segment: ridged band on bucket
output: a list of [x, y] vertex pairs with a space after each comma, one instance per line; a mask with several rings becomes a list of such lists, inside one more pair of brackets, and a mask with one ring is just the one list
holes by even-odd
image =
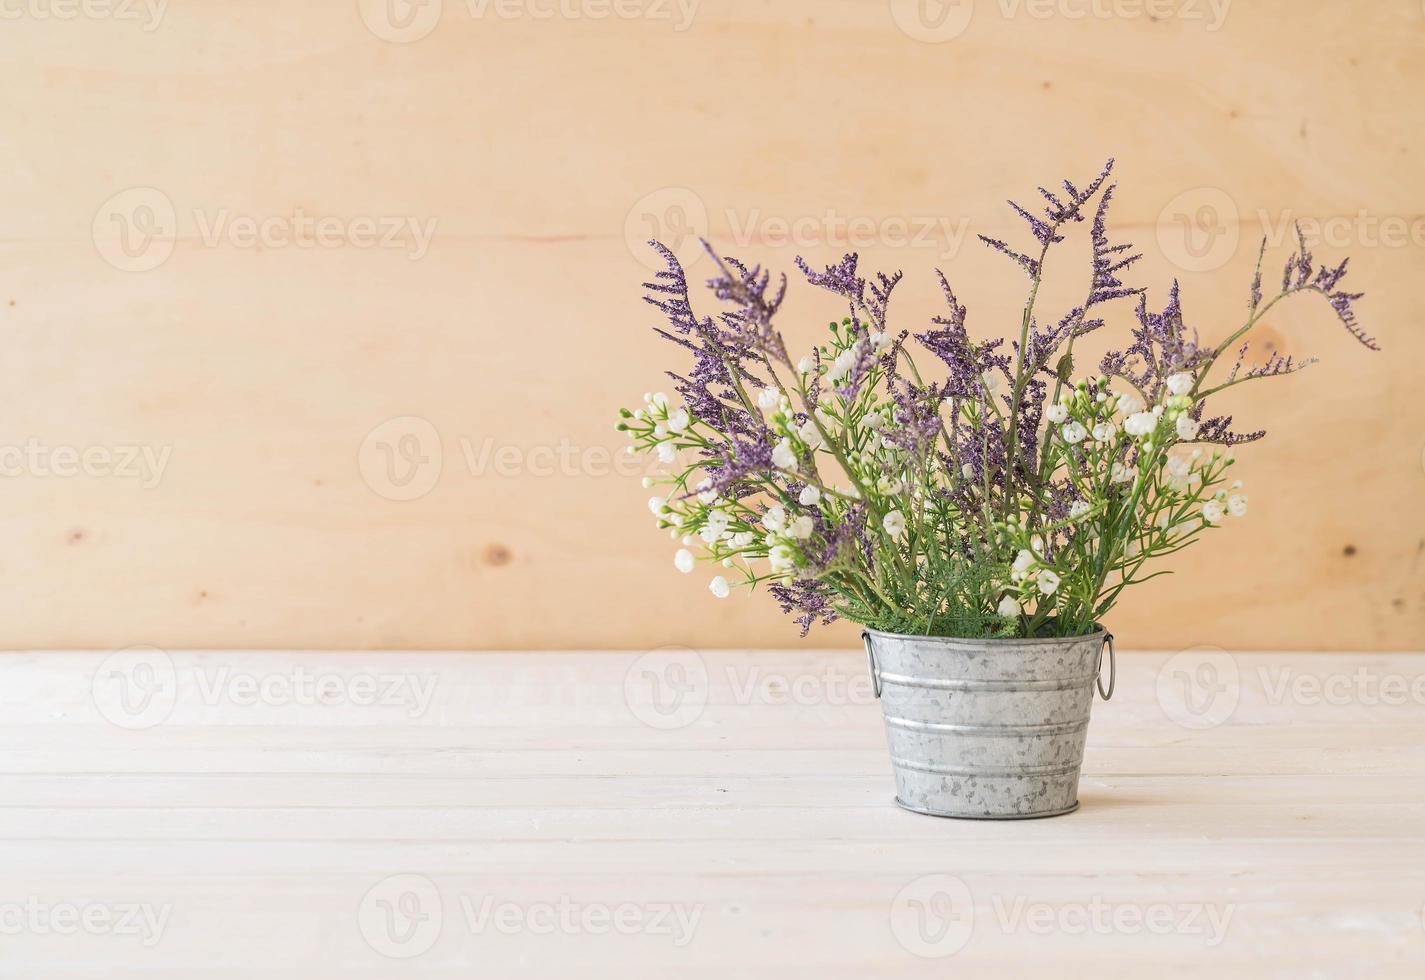
[[1111, 696], [1116, 671], [1111, 635], [1100, 629], [1083, 636], [1045, 639], [977, 640], [889, 634], [867, 629], [863, 634], [874, 688], [882, 703], [899, 804], [910, 810], [934, 815], [986, 819], [1030, 818], [1068, 812], [1077, 806], [1077, 788], [1094, 689], [1106, 645], [1111, 656], [1109, 689], [1098, 688], [1105, 698]]

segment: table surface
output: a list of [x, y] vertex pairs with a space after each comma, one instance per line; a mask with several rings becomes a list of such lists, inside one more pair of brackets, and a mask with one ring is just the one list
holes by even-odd
[[0, 977], [557, 977], [1178, 976], [1425, 976], [1425, 655], [1120, 653], [1117, 694], [1094, 708], [1077, 814], [1034, 822], [936, 820], [895, 808], [881, 719], [858, 651], [704, 651], [489, 653], [165, 652], [139, 647], [116, 653], [11, 653], [0, 657]]

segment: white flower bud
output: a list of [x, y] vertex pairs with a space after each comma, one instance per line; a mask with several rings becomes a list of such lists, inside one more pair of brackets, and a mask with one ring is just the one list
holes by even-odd
[[677, 551], [674, 560], [675, 567], [681, 572], [687, 574], [693, 570], [695, 562], [694, 556], [691, 551], [685, 548]]
[[727, 579], [720, 575], [713, 578], [709, 584], [709, 588], [713, 595], [720, 599], [727, 598], [730, 593], [730, 588]]

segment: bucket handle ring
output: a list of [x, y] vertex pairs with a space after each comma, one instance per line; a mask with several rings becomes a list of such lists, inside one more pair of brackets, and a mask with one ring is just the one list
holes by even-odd
[[869, 632], [864, 630], [861, 633], [871, 677], [874, 695], [877, 700], [881, 697], [882, 690]]
[[1107, 691], [1104, 689], [1101, 672], [1102, 664], [1102, 649], [1101, 647], [1095, 682], [1098, 692], [1104, 701], [1109, 701], [1114, 693], [1116, 682], [1116, 655], [1114, 639], [1112, 633], [1105, 633], [1104, 644], [1108, 649], [1110, 671]]

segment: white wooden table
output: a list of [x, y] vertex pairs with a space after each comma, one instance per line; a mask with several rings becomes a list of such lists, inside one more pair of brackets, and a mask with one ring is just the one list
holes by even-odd
[[1036, 822], [941, 821], [895, 808], [881, 724], [858, 651], [490, 654], [182, 653], [139, 649], [122, 653], [0, 654], [0, 977], [523, 977], [1425, 976], [1425, 656], [1122, 654], [1115, 701], [1096, 705], [1077, 814]]

